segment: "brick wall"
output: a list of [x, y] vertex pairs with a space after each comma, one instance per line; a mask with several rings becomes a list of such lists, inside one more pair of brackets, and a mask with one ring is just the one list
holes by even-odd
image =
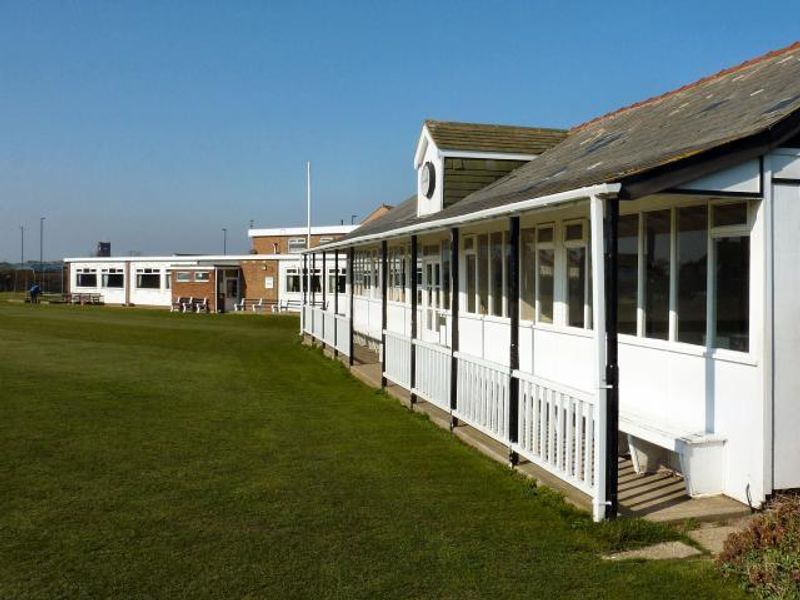
[[[288, 247], [290, 238], [301, 238], [305, 239], [306, 235], [298, 235], [296, 236], [272, 236], [256, 237], [252, 238], [252, 248], [259, 254], [287, 254], [289, 251]], [[311, 235], [311, 246], [312, 248], [320, 245], [320, 238], [328, 238], [337, 239], [343, 236], [341, 233], [334, 235]]]
[[[242, 286], [241, 294], [243, 298], [262, 298], [277, 301], [278, 299], [280, 283], [279, 274], [279, 262], [276, 260], [244, 260], [241, 262]], [[266, 288], [267, 278], [272, 278], [272, 289]]]
[[171, 274], [171, 287], [173, 300], [179, 297], [208, 298], [209, 305], [211, 312], [216, 312], [217, 308], [216, 287], [216, 278], [214, 268], [208, 268], [209, 280], [204, 282], [199, 282], [195, 281], [195, 274], [198, 271], [184, 271], [190, 273], [191, 280], [188, 282], [181, 282], [177, 281], [177, 274], [182, 271], [177, 267]]

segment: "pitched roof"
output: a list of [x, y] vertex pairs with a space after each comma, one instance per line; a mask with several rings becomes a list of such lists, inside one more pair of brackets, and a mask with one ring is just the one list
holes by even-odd
[[573, 129], [563, 142], [505, 177], [472, 194], [439, 215], [450, 216], [601, 183], [617, 182], [745, 138], [768, 131], [800, 108], [800, 42], [678, 89], [587, 122]]
[[[657, 169], [674, 167], [686, 159], [706, 156], [713, 150], [731, 148], [733, 144], [773, 135], [788, 122], [796, 129], [800, 124], [793, 119], [800, 114], [800, 42], [798, 42], [659, 96], [629, 106], [586, 122], [572, 129], [563, 141], [509, 174], [438, 213], [416, 218], [416, 195], [379, 219], [348, 234], [344, 239], [357, 239], [363, 236], [388, 232], [402, 227], [465, 215], [482, 210], [602, 183], [626, 183], [653, 173]], [[770, 139], [773, 145], [782, 140]]]
[[558, 129], [454, 122], [431, 120], [426, 120], [424, 124], [438, 147], [443, 150], [473, 151], [515, 154], [538, 155], [562, 141], [568, 135], [566, 130]]

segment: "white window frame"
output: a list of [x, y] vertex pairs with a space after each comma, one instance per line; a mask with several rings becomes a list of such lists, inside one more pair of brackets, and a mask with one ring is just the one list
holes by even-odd
[[192, 280], [192, 273], [189, 271], [176, 271], [176, 283], [190, 283]]
[[[288, 253], [295, 254], [300, 253], [307, 249], [307, 237], [293, 237], [288, 239], [287, 244], [287, 249]], [[302, 243], [302, 247], [298, 246]]]
[[[535, 227], [535, 320], [536, 325], [552, 326], [557, 324], [557, 288], [558, 290], [556, 238], [557, 233], [555, 223], [550, 222], [540, 224]], [[539, 256], [540, 250], [553, 250], [553, 258], [552, 315], [552, 323], [542, 322], [541, 317], [541, 301], [540, 260]], [[539, 231], [549, 229], [552, 231], [552, 239], [548, 242], [539, 242]]]
[[[561, 239], [564, 250], [564, 257], [561, 268], [564, 288], [564, 318], [563, 325], [570, 328], [592, 330], [591, 281], [591, 248], [589, 242], [589, 228], [588, 219], [581, 218], [563, 220], [561, 228]], [[580, 327], [569, 324], [569, 279], [568, 275], [569, 263], [567, 257], [569, 249], [581, 248], [585, 249], [584, 258], [584, 263], [585, 272], [583, 302], [583, 315], [584, 325]], [[572, 240], [567, 240], [567, 231], [569, 226], [581, 225], [581, 238]]]

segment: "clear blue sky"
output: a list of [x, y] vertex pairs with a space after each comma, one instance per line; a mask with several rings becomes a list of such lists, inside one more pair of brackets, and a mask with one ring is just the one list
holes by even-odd
[[26, 225], [26, 255], [38, 257], [38, 218], [46, 215], [45, 258], [88, 254], [99, 239], [111, 240], [114, 253], [220, 252], [223, 226], [229, 229], [229, 251], [245, 251], [248, 220], [262, 227], [304, 224], [304, 160], [312, 160], [314, 172], [314, 223], [327, 224], [369, 212], [376, 204], [398, 202], [414, 191], [413, 149], [424, 118], [563, 127], [672, 88], [796, 40], [800, 8], [795, 1], [767, 2], [494, 2], [192, 2], [0, 2], [0, 260], [19, 259], [19, 225]]

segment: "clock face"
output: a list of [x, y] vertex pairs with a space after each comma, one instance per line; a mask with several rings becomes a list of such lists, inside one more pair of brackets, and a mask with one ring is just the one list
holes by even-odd
[[421, 170], [420, 180], [422, 193], [428, 198], [431, 198], [435, 189], [435, 166], [429, 161], [424, 164]]

